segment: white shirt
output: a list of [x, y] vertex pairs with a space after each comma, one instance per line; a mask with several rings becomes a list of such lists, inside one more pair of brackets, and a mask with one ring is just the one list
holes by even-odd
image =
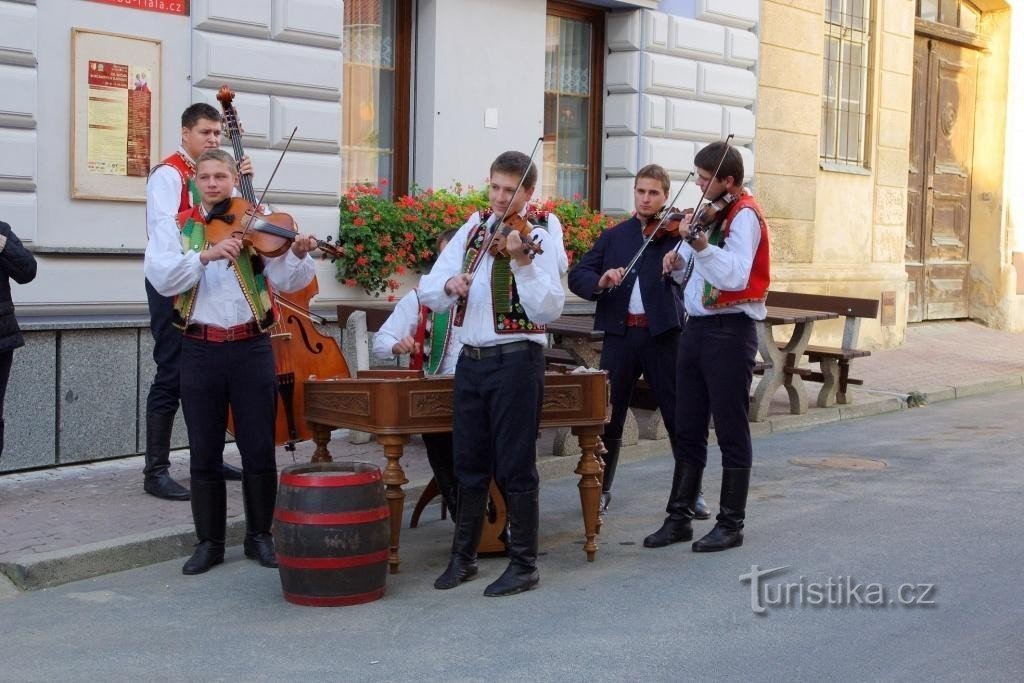
[[[373, 338], [373, 353], [379, 359], [384, 360], [394, 358], [392, 347], [406, 336], [414, 336], [419, 320], [420, 301], [417, 291], [413, 290], [402, 297], [391, 314]], [[437, 374], [442, 375], [454, 374], [458, 358], [462, 347], [453, 334], [440, 365]], [[444, 334], [445, 330], [432, 330], [432, 333]]]
[[696, 253], [687, 242], [681, 242], [678, 248], [682, 258], [677, 261], [681, 266], [673, 271], [672, 275], [675, 282], [682, 283], [688, 260], [693, 258], [694, 266], [692, 275], [684, 290], [683, 297], [686, 312], [693, 317], [727, 313], [744, 313], [754, 320], [764, 320], [767, 314], [765, 304], [761, 302], [745, 303], [709, 310], [703, 306], [702, 299], [705, 281], [722, 291], [741, 291], [748, 285], [754, 257], [760, 242], [760, 224], [753, 209], [743, 208], [730, 221], [729, 234], [721, 248], [710, 244], [702, 251]]
[[[545, 324], [559, 318], [566, 299], [559, 272], [558, 254], [563, 248], [560, 236], [535, 227], [530, 236], [540, 235], [544, 252], [536, 255], [529, 264], [522, 266], [512, 259], [511, 266], [521, 303], [531, 321], [537, 324]], [[486, 252], [481, 258], [468, 293], [465, 318], [462, 326], [454, 328], [456, 339], [464, 344], [481, 347], [526, 340], [545, 345], [547, 335], [536, 333], [496, 333], [490, 285], [492, 268], [495, 258]], [[445, 310], [456, 305], [457, 297], [446, 294], [444, 290], [445, 282], [461, 272], [469, 233], [480, 221], [479, 213], [474, 213], [460, 229], [442, 252], [430, 273], [422, 278], [420, 284], [420, 301], [433, 310]], [[485, 224], [488, 229], [500, 216], [492, 215]]]
[[[547, 223], [548, 232], [555, 246], [558, 266], [559, 274], [563, 275], [568, 272], [569, 264], [567, 253], [564, 246], [563, 228], [557, 215], [552, 211], [548, 212]], [[548, 249], [546, 238], [542, 244], [542, 248]]]
[[[162, 296], [171, 296], [187, 291], [199, 282], [199, 289], [190, 322], [215, 325], [227, 328], [253, 320], [253, 313], [243, 293], [234, 268], [230, 267], [227, 260], [212, 261], [205, 266], [201, 263], [199, 253], [191, 250], [184, 251], [176, 221], [161, 221], [149, 223], [155, 229], [146, 248], [144, 266], [145, 276]], [[283, 255], [273, 258], [263, 257], [265, 275], [276, 288], [283, 292], [297, 291], [310, 283], [315, 275], [315, 264], [308, 254], [300, 260], [289, 248]], [[177, 188], [180, 194], [180, 179]]]

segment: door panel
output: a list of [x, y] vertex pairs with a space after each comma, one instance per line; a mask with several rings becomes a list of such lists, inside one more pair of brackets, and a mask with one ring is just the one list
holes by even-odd
[[909, 281], [908, 321], [968, 317], [971, 170], [974, 132], [974, 106], [976, 91], [977, 53], [970, 49], [919, 36], [915, 40], [914, 89], [908, 182], [907, 234], [905, 260]]

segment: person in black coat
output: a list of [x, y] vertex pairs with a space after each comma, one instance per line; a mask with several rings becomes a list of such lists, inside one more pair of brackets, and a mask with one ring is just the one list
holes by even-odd
[[[624, 269], [643, 245], [645, 226], [666, 206], [671, 179], [661, 166], [652, 164], [639, 169], [634, 184], [635, 215], [603, 232], [595, 244], [569, 273], [568, 282], [571, 291], [582, 298], [597, 302], [594, 327], [604, 333], [600, 367], [608, 372], [612, 412], [602, 438], [607, 450], [599, 510], [604, 515], [611, 501], [611, 491], [621, 447], [623, 428], [632, 392], [639, 377], [643, 374], [654, 393], [675, 454], [675, 379], [677, 346], [682, 324], [679, 286], [662, 275], [662, 259], [679, 241], [677, 237], [665, 236], [650, 243], [639, 260], [628, 273]], [[711, 514], [701, 498], [698, 511], [706, 519]]]
[[4, 442], [4, 425], [3, 416], [4, 402], [15, 349], [24, 346], [24, 340], [15, 317], [10, 284], [11, 279], [20, 284], [31, 282], [36, 276], [37, 265], [34, 257], [24, 246], [7, 223], [0, 221], [0, 456], [3, 452]]

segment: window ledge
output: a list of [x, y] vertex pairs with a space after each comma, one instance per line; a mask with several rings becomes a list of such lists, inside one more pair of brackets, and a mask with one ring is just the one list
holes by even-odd
[[819, 166], [821, 170], [832, 172], [845, 173], [868, 176], [872, 175], [872, 170], [859, 165], [836, 162], [820, 161]]

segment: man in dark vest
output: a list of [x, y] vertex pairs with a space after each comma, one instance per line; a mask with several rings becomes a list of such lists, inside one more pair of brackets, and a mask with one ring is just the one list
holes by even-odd
[[[179, 364], [182, 334], [172, 326], [173, 298], [160, 295], [147, 278], [146, 289], [150, 315], [150, 325], [154, 343], [153, 356], [157, 369], [147, 397], [146, 412], [146, 441], [144, 475], [144, 491], [159, 498], [187, 501], [190, 497], [189, 491], [172, 479], [169, 473], [169, 455], [172, 429], [180, 401]], [[181, 146], [153, 169], [147, 183], [147, 237], [151, 241], [165, 235], [174, 236], [169, 227], [176, 226], [176, 215], [199, 204], [199, 194], [194, 184], [195, 160], [204, 150], [219, 148], [221, 129], [221, 116], [217, 109], [205, 103], [196, 103], [186, 108], [181, 117]], [[241, 479], [241, 472], [236, 468], [224, 463], [225, 478], [235, 480]], [[240, 167], [241, 174], [252, 174], [252, 165], [246, 156]]]
[[[719, 512], [714, 529], [692, 545], [693, 552], [720, 551], [741, 545], [753, 450], [748, 419], [749, 395], [757, 347], [756, 321], [766, 318], [765, 301], [770, 281], [769, 233], [761, 208], [743, 185], [744, 171], [741, 154], [723, 141], [705, 146], [694, 158], [699, 185], [710, 201], [720, 200], [727, 208], [723, 208], [724, 218], [718, 222], [707, 221], [706, 230], [691, 230], [689, 219], [680, 228], [688, 239], [663, 257], [663, 271], [682, 285], [686, 319], [678, 353], [676, 429], [679, 452], [667, 507], [668, 515], [660, 529], [645, 538], [644, 546], [654, 548], [692, 539], [696, 497], [707, 459], [708, 422], [713, 417], [723, 468]], [[698, 217], [695, 226], [704, 222]]]
[[[599, 510], [603, 514], [607, 511], [621, 447], [623, 428], [633, 390], [641, 374], [646, 378], [658, 403], [674, 453], [678, 458], [674, 429], [676, 397], [675, 377], [677, 344], [681, 328], [681, 308], [678, 285], [662, 276], [662, 258], [679, 242], [675, 236], [664, 236], [649, 244], [638, 262], [628, 273], [624, 269], [643, 245], [645, 227], [659, 215], [668, 200], [670, 177], [661, 166], [652, 164], [639, 169], [634, 184], [635, 213], [632, 217], [603, 232], [594, 245], [570, 272], [568, 282], [571, 291], [582, 298], [596, 302], [594, 328], [604, 332], [600, 367], [608, 372], [612, 413], [601, 439], [607, 449]], [[700, 498], [696, 513], [701, 520], [711, 516]]]

